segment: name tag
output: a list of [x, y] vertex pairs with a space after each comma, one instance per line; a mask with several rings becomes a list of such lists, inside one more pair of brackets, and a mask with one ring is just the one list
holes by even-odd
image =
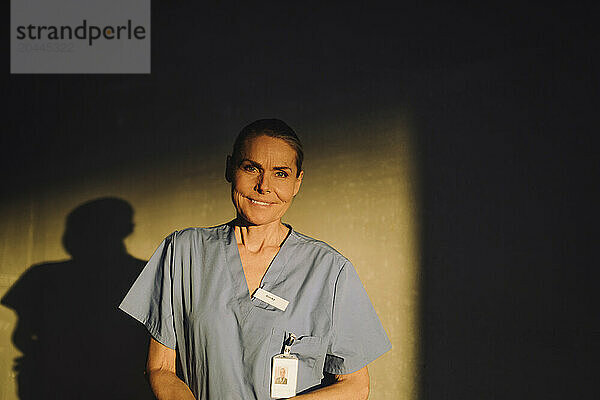
[[285, 311], [289, 303], [290, 302], [286, 300], [265, 290], [259, 287], [255, 292], [253, 296], [254, 297], [262, 301], [283, 311]]

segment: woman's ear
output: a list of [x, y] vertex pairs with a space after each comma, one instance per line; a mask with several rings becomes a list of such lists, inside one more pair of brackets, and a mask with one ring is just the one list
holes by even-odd
[[226, 177], [227, 182], [231, 183], [233, 179], [233, 173], [232, 158], [229, 154], [227, 157], [226, 164], [225, 179]]
[[296, 181], [294, 185], [294, 192], [293, 196], [296, 196], [300, 188], [302, 182], [304, 171], [300, 171], [300, 173], [296, 179]]

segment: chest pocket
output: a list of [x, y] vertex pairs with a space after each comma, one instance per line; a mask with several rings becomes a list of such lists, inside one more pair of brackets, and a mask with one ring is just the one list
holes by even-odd
[[[298, 375], [296, 392], [299, 393], [309, 388], [320, 384], [323, 377], [323, 370], [325, 358], [325, 350], [321, 338], [316, 336], [299, 336], [292, 345], [290, 352], [298, 358]], [[289, 333], [282, 329], [274, 328], [272, 334], [268, 350], [269, 352], [267, 359], [269, 363], [266, 369], [265, 378], [266, 389], [270, 391], [270, 382], [272, 363], [272, 358], [276, 355], [282, 353], [284, 340]]]

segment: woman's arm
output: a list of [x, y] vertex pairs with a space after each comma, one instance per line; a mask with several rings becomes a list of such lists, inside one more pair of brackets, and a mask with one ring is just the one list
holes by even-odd
[[336, 381], [334, 384], [314, 391], [310, 393], [293, 397], [294, 399], [311, 400], [364, 400], [368, 398], [369, 393], [370, 379], [366, 365], [365, 367], [351, 374], [339, 375], [335, 375]]
[[176, 376], [176, 354], [175, 350], [169, 348], [156, 341], [155, 339], [151, 338], [149, 347], [147, 364], [146, 368], [152, 390], [158, 400], [195, 400], [194, 395], [186, 384]]

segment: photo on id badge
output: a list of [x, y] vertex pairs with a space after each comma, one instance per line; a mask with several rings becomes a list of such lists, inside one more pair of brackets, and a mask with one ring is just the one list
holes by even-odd
[[298, 359], [294, 356], [288, 356], [279, 354], [279, 355], [274, 357], [273, 360], [271, 378], [271, 397], [276, 399], [292, 397], [296, 395], [296, 385], [297, 375]]

